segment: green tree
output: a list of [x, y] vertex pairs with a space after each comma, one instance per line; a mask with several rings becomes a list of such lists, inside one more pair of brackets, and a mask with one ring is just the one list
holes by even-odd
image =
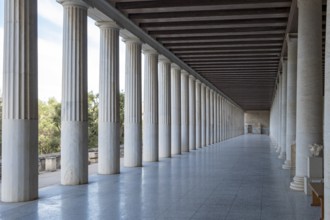
[[60, 151], [60, 119], [59, 121], [61, 105], [55, 98], [51, 98], [46, 102], [39, 101], [39, 154], [44, 154], [56, 152]]
[[88, 147], [91, 148], [97, 148], [98, 146], [98, 110], [99, 100], [99, 96], [98, 94], [94, 94], [92, 91], [88, 93]]
[[120, 92], [120, 144], [123, 144], [124, 142], [124, 102], [125, 96], [124, 92]]

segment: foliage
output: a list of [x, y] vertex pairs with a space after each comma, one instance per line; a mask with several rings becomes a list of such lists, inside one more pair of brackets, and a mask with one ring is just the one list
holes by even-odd
[[99, 95], [97, 94], [92, 93], [94, 92], [89, 92], [88, 95], [88, 147], [91, 148], [97, 148], [98, 146], [98, 113]]
[[[50, 98], [47, 102], [39, 101], [39, 109], [39, 154], [45, 154], [52, 153], [60, 151], [61, 122], [61, 103], [54, 98]], [[88, 95], [88, 148], [98, 148], [98, 112], [99, 98], [98, 94], [94, 94], [93, 92], [89, 92]], [[124, 94], [122, 91], [120, 94], [120, 143], [123, 144], [124, 118]], [[2, 100], [0, 100], [0, 114], [2, 111]], [[0, 118], [0, 134], [2, 127], [1, 128], [2, 118]], [[1, 145], [1, 134], [0, 136], [0, 147]]]
[[39, 101], [39, 154], [45, 154], [54, 152], [58, 152], [60, 149], [60, 123], [61, 105], [55, 98], [51, 98], [46, 102]]
[[122, 92], [120, 92], [120, 144], [123, 144], [124, 142], [124, 104], [125, 94]]

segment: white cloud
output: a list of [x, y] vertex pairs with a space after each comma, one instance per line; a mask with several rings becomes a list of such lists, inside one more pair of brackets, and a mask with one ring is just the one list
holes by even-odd
[[60, 4], [55, 0], [38, 0], [38, 14], [39, 16], [44, 18], [45, 19], [49, 22], [54, 24], [60, 27], [62, 27], [63, 23], [63, 8], [61, 4]]

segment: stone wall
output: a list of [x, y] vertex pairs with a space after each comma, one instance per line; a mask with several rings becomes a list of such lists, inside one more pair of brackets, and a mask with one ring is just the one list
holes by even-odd
[[[262, 134], [269, 134], [269, 125], [270, 115], [270, 111], [246, 111], [244, 114], [245, 133]], [[252, 128], [249, 132], [249, 126], [253, 127]]]

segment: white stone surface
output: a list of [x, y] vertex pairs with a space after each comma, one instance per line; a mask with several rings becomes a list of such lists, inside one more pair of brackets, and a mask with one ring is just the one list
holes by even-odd
[[201, 147], [205, 147], [206, 145], [206, 98], [205, 94], [206, 92], [206, 88], [205, 84], [202, 83], [201, 86]]
[[7, 0], [5, 3], [4, 28], [3, 90], [2, 141], [2, 171], [1, 200], [4, 202], [18, 202], [32, 200], [38, 198], [38, 88], [37, 33], [37, 0], [25, 1], [15, 1]]
[[322, 0], [316, 0], [312, 1], [306, 0], [299, 0], [298, 3], [299, 10], [298, 23], [298, 37], [297, 82], [297, 107], [296, 112], [297, 116], [296, 133], [296, 171], [294, 179], [290, 186], [293, 190], [303, 190], [303, 179], [307, 174], [307, 158], [309, 155], [309, 144], [320, 143], [323, 141], [322, 132], [323, 123], [322, 118], [322, 49]]
[[205, 109], [206, 121], [205, 125], [206, 129], [205, 142], [206, 146], [210, 145], [210, 90], [207, 86], [206, 88], [205, 95], [205, 104], [206, 102], [205, 107], [206, 105]]
[[210, 90], [209, 97], [209, 118], [210, 116], [209, 123], [209, 131], [210, 133], [209, 138], [209, 142], [211, 145], [214, 144], [214, 91], [212, 90]]
[[71, 185], [84, 184], [88, 182], [88, 126], [87, 122], [88, 118], [88, 105], [87, 101], [88, 97], [87, 84], [87, 6], [82, 1], [64, 1], [63, 5], [64, 9], [63, 46], [63, 70], [62, 101], [61, 124], [61, 184], [66, 185]]
[[281, 106], [282, 110], [281, 119], [282, 123], [281, 132], [281, 147], [280, 152], [279, 159], [285, 159], [286, 151], [286, 120], [287, 102], [287, 62], [286, 58], [282, 58], [282, 93]]
[[196, 102], [196, 148], [201, 148], [201, 82], [198, 80], [196, 80], [195, 90]]
[[185, 70], [181, 70], [181, 152], [189, 152], [189, 97], [188, 74]]
[[189, 150], [196, 150], [196, 90], [195, 85], [196, 81], [195, 77], [194, 77], [190, 75], [189, 78]]
[[162, 141], [158, 142], [158, 129], [159, 123], [158, 116], [158, 55], [156, 51], [150, 48], [150, 49], [143, 49], [144, 57], [144, 90], [143, 125], [143, 161], [150, 162], [154, 162], [158, 161], [158, 157], [159, 151], [158, 146], [161, 146]]
[[56, 157], [54, 156], [50, 156], [52, 157], [46, 157], [45, 160], [45, 170], [49, 172], [57, 171], [56, 170], [57, 166], [56, 161]]
[[296, 95], [297, 89], [296, 91], [297, 79], [297, 36], [291, 34], [287, 36], [288, 53], [287, 70], [287, 109], [286, 132], [286, 159], [283, 165], [283, 169], [289, 169], [292, 167], [291, 162], [291, 145], [295, 142], [296, 136]]
[[159, 114], [159, 157], [164, 158], [171, 157], [171, 83], [171, 64], [169, 60], [160, 60], [158, 67], [159, 71]]
[[119, 101], [119, 27], [114, 22], [106, 21], [97, 22], [97, 24], [100, 28], [100, 67], [99, 90], [99, 106], [98, 149], [99, 153], [98, 158], [98, 174], [116, 174], [120, 172], [120, 124]]
[[329, 115], [330, 109], [330, 14], [330, 1], [327, 1], [328, 8], [327, 6], [326, 27], [326, 36], [325, 43], [326, 41], [325, 50], [325, 77], [324, 100], [324, 114], [324, 129], [324, 150], [323, 154], [324, 160], [324, 201], [326, 205], [324, 207], [324, 219], [330, 219], [330, 205], [329, 207], [330, 201], [330, 113]]
[[124, 167], [142, 167], [142, 131], [141, 90], [141, 43], [139, 39], [133, 38], [125, 38], [126, 48], [126, 52], [125, 85], [125, 100], [124, 139]]
[[180, 89], [181, 87], [180, 82], [181, 84], [180, 78], [181, 80], [181, 72], [180, 68], [176, 64], [172, 64], [171, 67], [171, 153], [172, 155], [176, 155], [181, 154], [181, 98], [180, 94], [181, 90]]

